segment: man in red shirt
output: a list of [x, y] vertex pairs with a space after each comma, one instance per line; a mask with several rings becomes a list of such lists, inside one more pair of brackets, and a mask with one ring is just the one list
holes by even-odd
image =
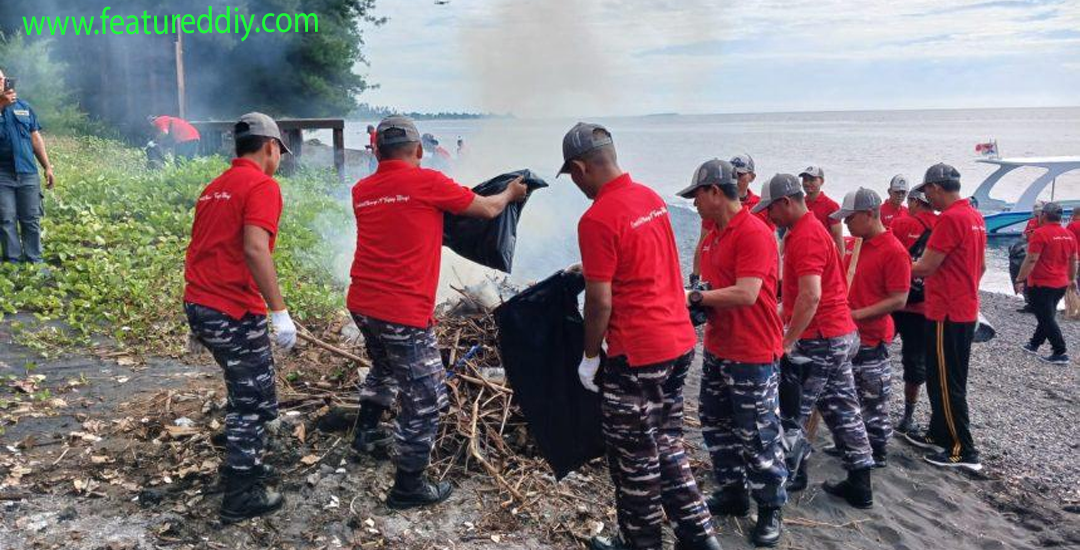
[[1056, 319], [1057, 307], [1069, 287], [1075, 285], [1077, 272], [1077, 241], [1072, 232], [1061, 226], [1062, 208], [1058, 203], [1050, 202], [1044, 205], [1041, 211], [1038, 228], [1029, 237], [1028, 251], [1018, 277], [1017, 292], [1025, 282], [1037, 322], [1036, 330], [1029, 343], [1021, 347], [1034, 355], [1045, 341], [1049, 339], [1052, 349], [1051, 355], [1039, 359], [1052, 364], [1067, 365], [1069, 361], [1065, 342]]
[[372, 366], [360, 389], [360, 407], [352, 449], [358, 454], [372, 454], [381, 457], [392, 438], [379, 428], [380, 417], [396, 402], [399, 406], [393, 438], [396, 443], [394, 485], [385, 501], [391, 508], [402, 509], [433, 504], [446, 500], [452, 490], [449, 482], [431, 483], [424, 475], [438, 430], [439, 415], [447, 403], [444, 371], [433, 328], [433, 312], [440, 267], [444, 212], [473, 217], [492, 218], [500, 214], [509, 203], [525, 199], [526, 187], [518, 178], [502, 193], [488, 197], [478, 196], [437, 171], [420, 168], [423, 153], [420, 136], [412, 120], [394, 115], [381, 121], [377, 130], [377, 152], [380, 162], [376, 173], [359, 181], [351, 191], [357, 227], [357, 243], [346, 304], [362, 333]]
[[847, 302], [847, 285], [844, 279], [839, 250], [826, 229], [808, 209], [798, 180], [790, 174], [776, 174], [763, 188], [762, 198], [755, 211], [767, 210], [775, 225], [787, 230], [783, 243], [782, 272], [782, 318], [786, 326], [782, 342], [785, 356], [781, 364], [780, 408], [785, 429], [791, 431], [795, 442], [790, 445], [789, 467], [796, 472], [788, 487], [788, 491], [804, 489], [808, 480], [805, 457], [809, 454], [808, 442], [801, 435], [813, 407], [817, 407], [843, 453], [848, 478], [838, 483], [826, 483], [823, 488], [831, 494], [842, 497], [851, 505], [862, 508], [873, 506], [870, 471], [874, 463], [855, 388], [851, 362], [858, 350], [858, 336]]
[[175, 154], [189, 159], [193, 158], [197, 152], [201, 137], [197, 129], [187, 121], [181, 118], [164, 115], [151, 118], [151, 123], [157, 133], [155, 139], [165, 145], [170, 145]]
[[[911, 429], [921, 387], [926, 381], [926, 358], [927, 343], [923, 285], [923, 279], [913, 279], [912, 289], [909, 293], [907, 303], [904, 308], [893, 313], [894, 323], [902, 341], [901, 358], [903, 369], [905, 408], [901, 421], [893, 428], [904, 435]], [[925, 245], [938, 218], [924, 193], [913, 191], [908, 194], [908, 216], [896, 220], [891, 228], [894, 235], [906, 249], [912, 261], [917, 261], [925, 249]]]
[[751, 490], [758, 507], [758, 518], [751, 537], [757, 546], [776, 546], [781, 534], [781, 508], [788, 499], [783, 485], [788, 475], [781, 446], [777, 388], [782, 326], [777, 310], [778, 254], [774, 232], [740, 203], [734, 166], [730, 163], [713, 159], [697, 169], [690, 186], [677, 194], [693, 201], [701, 217], [716, 224], [702, 245], [702, 277], [712, 290], [689, 292], [689, 305], [709, 308], [704, 341], [705, 352], [699, 411], [703, 437], [712, 459], [714, 478], [718, 488], [706, 502], [714, 515], [746, 516]]
[[890, 182], [888, 192], [888, 201], [883, 204], [880, 209], [880, 218], [883, 225], [887, 228], [891, 227], [894, 219], [903, 217], [908, 214], [908, 210], [904, 205], [905, 198], [909, 190], [909, 186], [907, 178], [900, 174], [896, 174]]
[[807, 207], [829, 232], [839, 251], [844, 251], [843, 229], [840, 222], [830, 217], [839, 207], [837, 203], [823, 193], [822, 189], [824, 182], [824, 172], [819, 166], [809, 166], [799, 174], [805, 194], [805, 203]]
[[1032, 233], [1040, 226], [1040, 216], [1043, 208], [1046, 203], [1045, 201], [1039, 200], [1034, 204], [1033, 208], [1032, 217], [1027, 222], [1023, 231], [1023, 236], [1028, 239]]
[[265, 483], [274, 473], [261, 461], [265, 442], [265, 423], [277, 418], [274, 363], [267, 323], [267, 304], [275, 331], [274, 342], [288, 351], [296, 342], [296, 329], [282, 299], [272, 255], [283, 205], [280, 190], [273, 176], [280, 163], [282, 151], [288, 152], [275, 121], [262, 113], [250, 113], [241, 117], [234, 130], [237, 157], [231, 167], [206, 187], [196, 203], [191, 241], [186, 252], [184, 306], [193, 341], [209, 349], [224, 373], [228, 397], [225, 432], [227, 436], [225, 466], [221, 471], [225, 493], [220, 511], [221, 522], [230, 523], [274, 511], [284, 503], [281, 495], [266, 488]]
[[[754, 194], [750, 186], [756, 178], [754, 161], [749, 154], [743, 153], [732, 158], [730, 162], [734, 169], [738, 179], [738, 190], [740, 202], [744, 208], [751, 209], [760, 202], [760, 197]], [[693, 269], [690, 282], [692, 286], [700, 276], [699, 264], [702, 244], [706, 236], [715, 226], [711, 219], [703, 219], [698, 243], [695, 249], [695, 254], [693, 262]], [[765, 212], [761, 212], [756, 215], [773, 231], [775, 228]]]
[[848, 295], [848, 303], [860, 335], [860, 348], [853, 362], [853, 372], [863, 418], [876, 467], [885, 467], [887, 458], [887, 443], [893, 434], [888, 410], [891, 396], [891, 366], [887, 347], [895, 335], [891, 313], [905, 306], [911, 281], [910, 270], [911, 261], [907, 251], [882, 221], [880, 197], [871, 190], [862, 188], [846, 195], [840, 208], [832, 217], [843, 220], [852, 236], [861, 240], [858, 250], [858, 257], [848, 256], [844, 269], [851, 281]]
[[909, 431], [905, 436], [911, 443], [933, 452], [924, 458], [929, 463], [944, 467], [958, 467], [976, 471], [982, 468], [971, 434], [966, 396], [970, 353], [979, 311], [979, 283], [985, 270], [986, 227], [982, 215], [960, 196], [960, 174], [955, 168], [946, 164], [938, 164], [928, 168], [922, 184], [914, 189], [924, 192], [933, 206], [941, 215], [931, 234], [924, 254], [912, 267], [912, 276], [925, 278], [925, 314], [928, 321], [927, 390], [931, 406], [930, 426], [925, 432]]
[[[601, 125], [578, 123], [564, 136], [562, 173], [569, 173], [575, 184], [593, 203], [578, 223], [578, 236], [586, 287], [584, 311], [584, 355], [578, 370], [584, 387], [602, 393], [601, 412], [610, 473], [616, 490], [616, 505], [621, 536], [613, 539], [594, 537], [589, 546], [593, 549], [661, 549], [664, 518], [674, 526], [678, 548], [720, 550], [712, 530], [711, 517], [693, 477], [683, 445], [683, 384], [692, 360], [696, 338], [686, 304], [675, 241], [666, 203], [651, 189], [636, 182], [619, 168], [611, 133]], [[607, 357], [598, 387], [595, 382], [603, 341], [607, 342]]]
[[1077, 240], [1079, 246], [1080, 244], [1080, 216], [1077, 215], [1080, 214], [1080, 209], [1074, 208], [1071, 214], [1071, 218], [1070, 222], [1066, 227], [1074, 236]]

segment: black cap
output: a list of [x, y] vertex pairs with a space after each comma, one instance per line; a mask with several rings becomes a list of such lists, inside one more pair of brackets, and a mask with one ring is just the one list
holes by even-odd
[[[579, 158], [583, 155], [596, 149], [613, 144], [613, 140], [609, 131], [601, 125], [580, 122], [570, 129], [564, 137], [562, 146], [564, 162], [557, 173], [556, 177], [564, 173], [569, 173], [571, 161]], [[599, 138], [593, 135], [598, 131], [602, 134]]]
[[704, 163], [696, 170], [688, 187], [678, 192], [677, 195], [686, 199], [693, 199], [697, 189], [714, 185], [737, 187], [737, 175], [733, 166], [730, 162], [717, 159], [712, 159]]
[[960, 184], [960, 173], [952, 166], [944, 163], [940, 163], [934, 165], [927, 169], [924, 178], [923, 183], [915, 187], [912, 191], [924, 191], [925, 185], [930, 184], [936, 184], [949, 182], [953, 183]]

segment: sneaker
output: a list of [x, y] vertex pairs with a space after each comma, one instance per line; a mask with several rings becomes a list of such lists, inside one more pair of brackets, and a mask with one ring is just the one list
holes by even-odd
[[904, 435], [905, 439], [911, 444], [923, 449], [929, 450], [935, 453], [943, 453], [945, 449], [938, 444], [928, 433], [915, 429], [913, 429]]
[[1033, 346], [1029, 343], [1025, 343], [1019, 347], [1025, 352], [1032, 355], [1036, 355], [1038, 351], [1037, 347]]
[[893, 429], [895, 437], [902, 437], [912, 430], [914, 425], [912, 417], [905, 415], [897, 425]]
[[941, 452], [924, 456], [925, 461], [936, 466], [954, 468], [962, 468], [974, 472], [982, 471], [982, 466], [977, 455], [972, 454], [956, 456]]
[[843, 452], [834, 444], [828, 444], [822, 448], [822, 452], [828, 456], [837, 457], [843, 457]]
[[1039, 357], [1040, 361], [1047, 363], [1058, 365], [1068, 365], [1070, 362], [1069, 356], [1066, 354], [1052, 354], [1045, 357]]

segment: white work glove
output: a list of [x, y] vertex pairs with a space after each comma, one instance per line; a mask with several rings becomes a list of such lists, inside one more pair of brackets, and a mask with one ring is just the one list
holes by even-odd
[[579, 262], [570, 265], [566, 267], [563, 271], [567, 273], [575, 273], [579, 274], [583, 272], [582, 264]]
[[578, 367], [578, 372], [582, 385], [588, 390], [594, 392], [599, 392], [599, 387], [595, 384], [594, 379], [597, 371], [600, 365], [600, 355], [592, 358], [583, 355], [583, 357]]
[[279, 346], [287, 351], [292, 349], [296, 342], [297, 338], [297, 329], [290, 316], [287, 310], [270, 312], [271, 321], [274, 331], [273, 341]]

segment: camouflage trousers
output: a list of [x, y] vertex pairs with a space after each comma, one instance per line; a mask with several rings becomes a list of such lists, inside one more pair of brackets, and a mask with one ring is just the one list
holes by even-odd
[[852, 370], [852, 360], [858, 350], [858, 334], [854, 332], [840, 337], [819, 339], [804, 339], [797, 342], [793, 351], [785, 356], [781, 365], [781, 385], [790, 388], [795, 388], [795, 392], [781, 390], [781, 396], [795, 394], [794, 403], [782, 403], [781, 407], [785, 429], [793, 430], [804, 429], [813, 408], [817, 407], [842, 453], [845, 469], [854, 470], [872, 467], [874, 463], [862, 416]]
[[852, 368], [857, 392], [861, 408], [861, 412], [871, 449], [876, 454], [883, 454], [892, 435], [892, 428], [889, 416], [889, 403], [891, 396], [891, 365], [888, 351], [884, 343], [877, 346], [862, 346], [853, 361]]
[[266, 316], [248, 313], [241, 320], [236, 320], [221, 312], [201, 305], [185, 303], [185, 311], [192, 334], [209, 350], [223, 371], [228, 395], [225, 422], [226, 442], [226, 465], [239, 473], [261, 465], [266, 438], [264, 425], [278, 416], [278, 405], [275, 386], [275, 370]]
[[781, 445], [781, 431], [778, 404], [778, 367], [776, 363], [760, 364], [748, 364], [720, 359], [706, 351], [704, 359], [704, 372], [701, 384], [699, 413], [704, 441], [712, 459], [714, 478], [718, 486], [743, 485], [748, 481], [752, 495], [760, 507], [783, 507], [787, 499], [784, 483], [788, 474]]
[[449, 405], [445, 380], [445, 372], [433, 328], [418, 328], [383, 321], [353, 313], [353, 318], [364, 336], [368, 355], [373, 364], [367, 376], [360, 385], [360, 400], [388, 408], [397, 403], [399, 407], [394, 429], [395, 447], [393, 458], [395, 466], [402, 471], [419, 473], [426, 469], [438, 431], [440, 415]]
[[609, 358], [604, 367], [601, 388], [602, 429], [606, 444], [609, 468], [615, 489], [618, 520], [624, 540], [633, 548], [641, 550], [660, 550], [662, 542], [662, 527], [665, 514], [680, 541], [695, 543], [713, 535], [711, 518], [692, 474], [683, 444], [683, 387], [694, 353], [690, 352], [674, 360], [644, 367], [629, 367], [625, 356]]

